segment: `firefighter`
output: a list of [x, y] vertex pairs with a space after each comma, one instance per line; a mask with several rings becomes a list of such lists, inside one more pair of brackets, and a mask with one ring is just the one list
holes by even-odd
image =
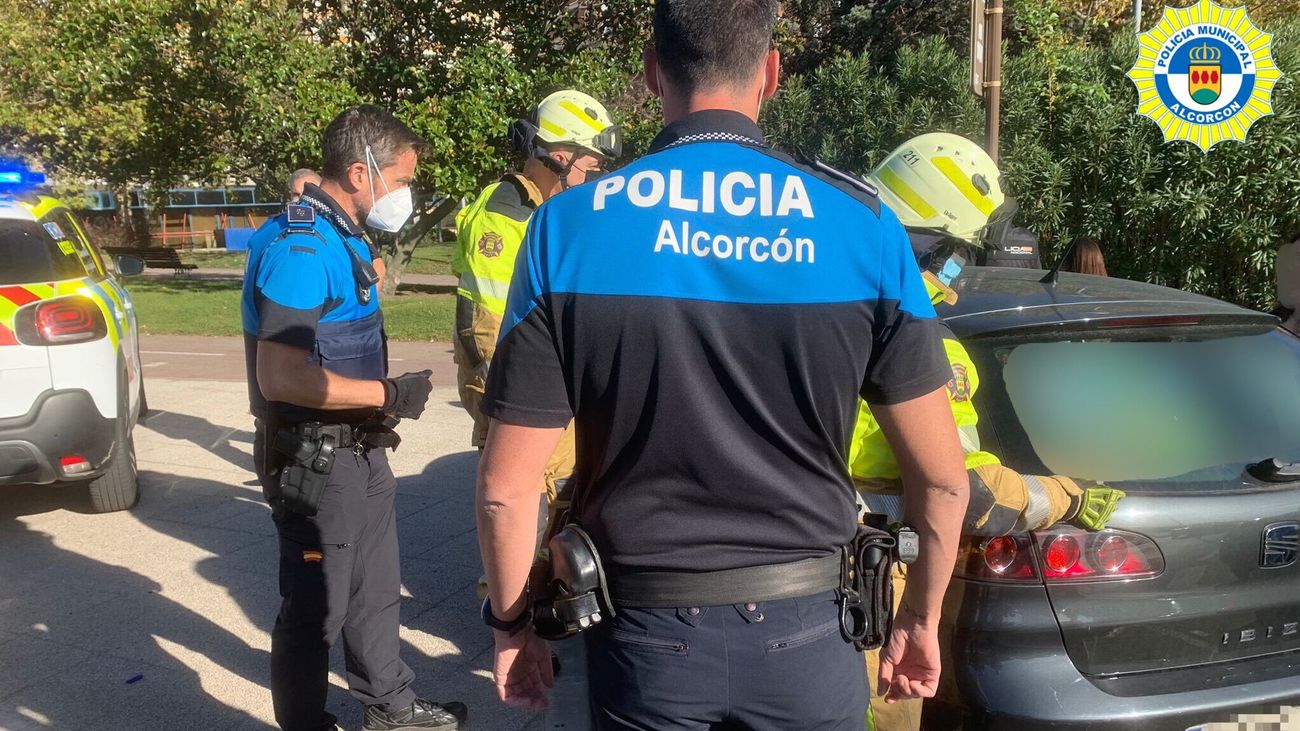
[[[998, 168], [978, 145], [955, 135], [940, 133], [920, 136], [901, 145], [868, 177], [908, 229], [913, 248], [923, 266], [927, 290], [935, 307], [956, 302], [956, 294], [947, 285], [959, 272], [961, 259], [939, 256], [955, 251], [969, 252], [982, 246], [990, 221], [997, 222], [1011, 206], [1003, 192]], [[1064, 520], [1091, 531], [1104, 528], [1124, 492], [1099, 485], [1085, 485], [1064, 476], [1025, 476], [1003, 465], [995, 455], [981, 449], [973, 398], [979, 386], [979, 374], [967, 351], [945, 325], [944, 346], [953, 374], [946, 388], [963, 447], [970, 483], [970, 496], [962, 533], [990, 537], [1043, 529]], [[867, 512], [889, 515], [890, 522], [903, 519], [899, 465], [868, 405], [860, 400], [848, 464]], [[920, 699], [888, 701], [883, 695], [873, 694], [871, 701], [871, 726], [878, 731], [914, 731], [920, 728], [921, 704]], [[899, 564], [894, 573], [895, 597], [902, 597], [906, 568]], [[870, 651], [867, 656], [869, 678], [879, 671], [879, 651]], [[944, 261], [945, 268], [929, 264]], [[938, 275], [927, 269], [940, 268]]]
[[[605, 108], [591, 96], [575, 90], [562, 90], [549, 95], [539, 103], [528, 118], [516, 121], [510, 131], [512, 144], [526, 157], [521, 173], [510, 173], [491, 185], [457, 215], [457, 246], [452, 269], [459, 276], [454, 357], [458, 367], [458, 385], [461, 402], [474, 421], [472, 444], [481, 450], [486, 440], [488, 421], [479, 409], [489, 367], [495, 348], [517, 255], [530, 216], [542, 202], [563, 191], [599, 176], [621, 152], [621, 129], [613, 125]], [[571, 432], [562, 440], [545, 472], [545, 486], [553, 511], [558, 486], [573, 472], [574, 444]]]

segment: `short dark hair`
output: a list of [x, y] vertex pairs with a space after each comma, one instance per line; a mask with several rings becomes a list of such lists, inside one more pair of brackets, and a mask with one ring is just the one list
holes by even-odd
[[654, 44], [659, 66], [672, 81], [690, 91], [723, 87], [736, 87], [748, 82], [770, 48], [777, 16], [777, 0], [656, 0], [654, 15]]
[[415, 151], [417, 155], [426, 154], [430, 148], [428, 143], [388, 111], [375, 105], [363, 104], [342, 112], [327, 126], [322, 139], [322, 176], [339, 180], [353, 163], [366, 161], [365, 151], [368, 144], [379, 168], [383, 169], [393, 164], [398, 156], [409, 150]]

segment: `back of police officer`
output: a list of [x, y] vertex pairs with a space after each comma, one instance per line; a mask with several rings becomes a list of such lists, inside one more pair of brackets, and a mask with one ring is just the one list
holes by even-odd
[[889, 642], [881, 678], [898, 697], [933, 695], [938, 676], [937, 624], [942, 596], [952, 569], [967, 487], [960, 447], [943, 388], [950, 376], [936, 321], [902, 227], [865, 183], [814, 163], [801, 163], [766, 147], [756, 122], [759, 104], [776, 90], [780, 61], [771, 46], [776, 0], [658, 0], [645, 76], [661, 98], [667, 125], [646, 156], [608, 177], [559, 195], [535, 212], [514, 281], [483, 408], [493, 420], [480, 471], [479, 527], [490, 592], [483, 619], [495, 629], [497, 694], [509, 703], [540, 707], [552, 678], [546, 645], [525, 621], [536, 480], [565, 423], [575, 417], [578, 459], [572, 521], [589, 534], [602, 560], [616, 613], [586, 633], [597, 725], [605, 729], [861, 729], [869, 695], [862, 656], [840, 635], [840, 552], [855, 536], [854, 492], [845, 461], [859, 393], [873, 404], [901, 458], [910, 517], [921, 537], [921, 552]]
[[272, 634], [272, 695], [277, 723], [286, 731], [333, 729], [336, 719], [326, 711], [330, 646], [342, 633], [351, 694], [366, 705], [364, 729], [457, 729], [466, 712], [462, 703], [439, 705], [418, 698], [410, 687], [414, 674], [399, 656], [400, 576], [395, 510], [396, 482], [384, 452], [399, 441], [392, 429], [398, 418], [419, 418], [431, 390], [428, 371], [388, 378], [386, 341], [370, 247], [361, 223], [386, 231], [398, 231], [412, 212], [411, 185], [418, 157], [428, 145], [391, 114], [367, 104], [343, 112], [324, 131], [322, 184], [306, 184], [298, 202], [260, 228], [251, 241], [242, 301], [251, 409], [256, 418], [255, 463], [278, 530], [281, 606]]

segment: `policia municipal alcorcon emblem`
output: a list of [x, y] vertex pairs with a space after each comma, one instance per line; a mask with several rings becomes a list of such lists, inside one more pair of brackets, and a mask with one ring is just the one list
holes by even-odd
[[481, 255], [488, 258], [494, 258], [500, 255], [504, 248], [504, 241], [502, 236], [495, 232], [489, 231], [484, 233], [477, 243], [477, 247]]
[[1204, 151], [1225, 140], [1243, 141], [1254, 121], [1272, 114], [1271, 95], [1281, 75], [1270, 54], [1272, 36], [1253, 25], [1244, 7], [1226, 9], [1209, 0], [1201, 0], [1187, 8], [1166, 8], [1158, 25], [1139, 36], [1138, 61], [1128, 73], [1139, 93], [1138, 113], [1154, 120], [1163, 129], [1165, 141], [1184, 140], [1197, 145]]

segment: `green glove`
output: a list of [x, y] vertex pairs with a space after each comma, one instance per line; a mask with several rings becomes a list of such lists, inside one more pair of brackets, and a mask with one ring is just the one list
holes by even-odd
[[1083, 494], [1072, 499], [1076, 504], [1069, 522], [1090, 531], [1098, 531], [1103, 530], [1113, 514], [1117, 505], [1127, 494], [1121, 490], [1101, 485], [1093, 485], [1083, 489]]

